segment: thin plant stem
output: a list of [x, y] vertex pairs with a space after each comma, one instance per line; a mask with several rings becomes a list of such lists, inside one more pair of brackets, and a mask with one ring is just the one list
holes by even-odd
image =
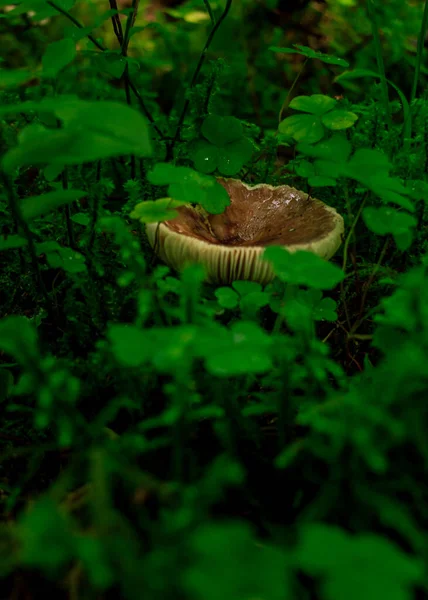
[[415, 70], [413, 83], [412, 87], [410, 100], [410, 104], [414, 101], [416, 97], [421, 68], [424, 49], [425, 38], [427, 33], [428, 25], [428, 0], [426, 0], [425, 3], [421, 27], [418, 39], [417, 46], [417, 50]]
[[[355, 228], [360, 218], [363, 209], [368, 198], [368, 194], [366, 194], [358, 210], [350, 229], [345, 241], [343, 255], [342, 269], [345, 275], [346, 273], [347, 264], [348, 258], [348, 251], [350, 242], [354, 233]], [[347, 304], [345, 299], [344, 280], [340, 282], [341, 297], [343, 304], [347, 326], [348, 325], [349, 330], [351, 327], [351, 323]]]
[[203, 0], [210, 18], [213, 26], [216, 24], [216, 20], [210, 4], [209, 0]]
[[[189, 87], [189, 93], [193, 90], [205, 60], [209, 48], [220, 26], [227, 16], [232, 4], [232, 0], [227, 0], [225, 8], [219, 19], [212, 28], [203, 49], [201, 53]], [[173, 152], [175, 145], [180, 138], [182, 128], [190, 103], [190, 98], [187, 96], [181, 113], [178, 122], [175, 134], [168, 148], [168, 157], [170, 160], [173, 156]]]
[[[68, 204], [64, 207], [64, 211], [67, 229], [68, 239], [69, 245], [72, 249], [76, 249], [76, 247], [74, 235], [73, 224], [71, 220], [71, 214], [70, 207]], [[65, 167], [61, 175], [62, 185], [63, 189], [66, 190], [68, 189], [68, 177], [67, 168]]]
[[282, 105], [279, 114], [279, 124], [282, 120], [282, 118], [283, 114], [288, 107], [290, 99], [291, 94], [293, 91], [298, 81], [301, 76], [306, 65], [309, 59], [307, 58], [306, 58], [298, 72], [292, 83], [292, 84]]
[[371, 22], [373, 39], [375, 47], [376, 58], [381, 82], [381, 86], [385, 112], [389, 129], [392, 125], [391, 111], [390, 109], [388, 87], [382, 53], [382, 48], [379, 33], [379, 29], [374, 0], [367, 0], [368, 15]]
[[123, 33], [122, 26], [118, 13], [118, 8], [116, 0], [109, 0], [110, 5], [111, 9], [116, 10], [116, 14], [112, 15], [111, 18], [112, 23], [114, 32], [121, 46], [123, 43]]
[[385, 256], [391, 240], [392, 239], [388, 236], [383, 246], [377, 262], [372, 271], [366, 286], [363, 296], [361, 300], [360, 311], [360, 317], [358, 321], [353, 325], [348, 334], [348, 340], [354, 338], [355, 338], [355, 333], [367, 317], [363, 317], [361, 316], [364, 310], [367, 296], [369, 290], [377, 273], [379, 270]]

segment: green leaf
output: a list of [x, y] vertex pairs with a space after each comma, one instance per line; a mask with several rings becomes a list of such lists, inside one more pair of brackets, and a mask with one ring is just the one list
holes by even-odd
[[[322, 577], [322, 596], [327, 600], [337, 600], [342, 597], [351, 600], [385, 597], [395, 600], [410, 600], [411, 594], [410, 587], [422, 581], [423, 575], [423, 567], [420, 561], [405, 553], [397, 546], [385, 538], [369, 533], [352, 536], [337, 527], [323, 524], [314, 523], [301, 527], [300, 541], [295, 553], [295, 561], [297, 566], [308, 574]], [[326, 552], [327, 547], [330, 551]]]
[[253, 147], [250, 141], [246, 137], [225, 146], [219, 154], [218, 161], [218, 166], [220, 173], [226, 176], [232, 176], [239, 172], [251, 157], [253, 151]]
[[349, 111], [341, 110], [334, 110], [322, 116], [322, 122], [328, 129], [333, 130], [341, 130], [346, 129], [352, 127], [354, 123], [358, 120], [358, 116], [356, 114]]
[[308, 182], [311, 187], [322, 187], [335, 186], [336, 184], [336, 179], [324, 176], [319, 175], [317, 176], [309, 177]]
[[0, 236], [0, 251], [3, 251], [11, 249], [15, 249], [20, 248], [24, 246], [28, 243], [26, 239], [21, 236], [17, 235], [8, 235], [7, 237], [3, 236]]
[[383, 153], [381, 151], [363, 148], [355, 151], [348, 164], [347, 169], [350, 176], [358, 180], [365, 181], [368, 176], [376, 176], [381, 174], [382, 172], [387, 175], [392, 166], [387, 156]]
[[67, 272], [72, 274], [84, 272], [87, 270], [85, 262], [85, 257], [80, 253], [66, 247], [60, 247], [54, 251], [46, 253], [46, 259], [49, 265], [53, 268], [62, 268]]
[[249, 294], [262, 291], [262, 287], [259, 283], [250, 281], [242, 280], [237, 280], [232, 283], [232, 287], [238, 292], [241, 297], [243, 297]]
[[74, 165], [114, 156], [132, 154], [139, 156], [149, 156], [151, 152], [151, 145], [146, 122], [140, 113], [124, 104], [113, 102], [93, 102], [73, 101], [69, 99], [56, 107], [55, 112], [65, 125], [63, 129], [53, 130], [31, 125], [26, 128], [20, 133], [18, 146], [13, 148], [6, 153], [2, 161], [4, 170], [10, 171], [19, 166], [48, 163], [59, 165]]
[[156, 185], [165, 185], [169, 184], [168, 192], [170, 197], [183, 203], [193, 203], [200, 204], [205, 210], [211, 214], [221, 214], [230, 203], [230, 199], [228, 194], [224, 187], [216, 181], [214, 177], [198, 172], [186, 167], [176, 167], [168, 163], [158, 163], [148, 175], [149, 181]]
[[203, 173], [211, 173], [217, 169], [219, 162], [219, 149], [211, 143], [201, 139], [195, 146], [194, 150], [191, 153], [191, 157], [197, 170]]
[[256, 539], [247, 523], [236, 521], [221, 523], [205, 523], [190, 535], [190, 556], [193, 557], [183, 574], [183, 581], [186, 591], [186, 596], [199, 600], [282, 600], [290, 598], [286, 556], [278, 547], [256, 544]]
[[297, 151], [311, 157], [342, 163], [347, 161], [352, 151], [352, 147], [350, 143], [343, 134], [334, 134], [328, 139], [322, 140], [313, 146], [303, 142], [297, 145]]
[[364, 209], [362, 214], [364, 222], [369, 229], [378, 235], [384, 235], [391, 234], [395, 237], [400, 236], [404, 234], [408, 235], [417, 225], [417, 219], [413, 216], [398, 210], [392, 208], [386, 207], [377, 208], [373, 207], [368, 207]]
[[49, 44], [42, 58], [43, 76], [49, 78], [56, 78], [60, 71], [73, 61], [76, 55], [76, 46], [74, 41], [68, 37], [59, 41], [55, 42]]
[[12, 70], [0, 69], [0, 89], [4, 89], [21, 85], [29, 81], [35, 77], [34, 73], [33, 73], [27, 69], [16, 69]]
[[207, 371], [214, 375], [220, 377], [238, 376], [250, 373], [260, 373], [267, 372], [272, 366], [272, 361], [269, 350], [273, 342], [268, 335], [254, 323], [241, 321], [232, 325], [230, 331], [214, 328], [210, 331], [201, 332], [198, 337], [199, 351], [205, 358]]
[[383, 174], [371, 176], [369, 181], [370, 187], [384, 202], [394, 203], [411, 212], [415, 212], [415, 206], [412, 201], [405, 196], [409, 193], [409, 189], [404, 186], [397, 178], [392, 178]]
[[39, 352], [37, 331], [34, 326], [26, 317], [11, 315], [0, 320], [0, 350], [12, 356], [19, 362], [24, 365], [31, 362], [37, 357]]
[[295, 170], [296, 174], [302, 177], [306, 178], [313, 177], [315, 173], [314, 165], [308, 161], [306, 160], [300, 160], [298, 164], [295, 165]]
[[172, 199], [167, 197], [154, 201], [145, 201], [137, 204], [134, 209], [130, 214], [131, 219], [137, 219], [143, 223], [154, 223], [174, 219], [178, 214], [175, 209], [184, 204], [184, 202]]
[[71, 217], [71, 221], [72, 221], [82, 226], [88, 226], [91, 220], [88, 214], [80, 212], [75, 214]]
[[122, 324], [115, 324], [110, 326], [107, 332], [107, 338], [111, 345], [111, 350], [116, 360], [125, 367], [137, 367], [149, 361], [153, 354], [153, 346], [147, 332], [132, 325]]
[[281, 122], [278, 129], [280, 133], [293, 137], [297, 141], [303, 141], [309, 144], [318, 142], [324, 136], [324, 129], [321, 121], [319, 117], [315, 115], [294, 115], [289, 117], [288, 117]]
[[317, 59], [327, 64], [338, 65], [338, 66], [349, 67], [349, 63], [343, 59], [325, 54], [321, 52], [315, 51], [308, 47], [298, 44], [294, 44], [294, 49], [288, 48], [274, 47], [270, 47], [269, 50], [277, 53], [294, 54], [298, 54], [313, 59]]
[[[72, 525], [65, 511], [60, 510], [57, 504], [49, 496], [38, 500], [34, 506], [20, 518], [17, 526], [20, 549], [20, 559], [26, 568], [40, 569], [51, 577], [58, 573], [59, 569], [71, 561], [74, 557], [74, 542]], [[44, 552], [39, 552], [42, 546]]]
[[315, 94], [310, 96], [296, 96], [289, 104], [290, 108], [320, 116], [329, 111], [337, 104], [336, 100], [327, 96], [319, 94]]
[[121, 102], [109, 101], [102, 101], [92, 102], [80, 100], [74, 104], [70, 102], [57, 108], [55, 112], [65, 125], [75, 129], [79, 127], [88, 130], [95, 136], [102, 136], [107, 138], [107, 142], [128, 146], [130, 152], [139, 157], [146, 157], [151, 156], [152, 150], [150, 137], [146, 119], [139, 111]]
[[31, 220], [47, 213], [63, 205], [73, 202], [86, 196], [87, 192], [80, 190], [73, 190], [60, 190], [47, 193], [39, 196], [35, 196], [23, 199], [19, 204], [23, 218], [27, 221]]
[[188, 180], [192, 173], [191, 169], [187, 167], [177, 167], [169, 163], [157, 163], [151, 171], [147, 175], [149, 182], [155, 185], [166, 185], [174, 183], [181, 183], [184, 181]]
[[263, 255], [264, 259], [272, 263], [275, 273], [281, 281], [294, 285], [302, 285], [322, 290], [332, 289], [342, 281], [344, 277], [344, 273], [339, 267], [332, 263], [327, 261], [312, 253], [304, 251], [290, 252], [279, 246], [271, 246], [266, 249]]
[[201, 131], [204, 136], [208, 141], [217, 146], [222, 147], [230, 143], [240, 139], [243, 135], [242, 123], [234, 117], [223, 117], [216, 115], [209, 115], [204, 121]]
[[220, 287], [215, 290], [215, 295], [218, 300], [220, 306], [229, 309], [233, 309], [237, 307], [239, 303], [239, 296], [235, 291], [228, 287]]
[[117, 79], [121, 78], [124, 72], [127, 65], [127, 57], [125, 57], [118, 51], [105, 51], [97, 56], [97, 63], [100, 69], [101, 69], [113, 77]]

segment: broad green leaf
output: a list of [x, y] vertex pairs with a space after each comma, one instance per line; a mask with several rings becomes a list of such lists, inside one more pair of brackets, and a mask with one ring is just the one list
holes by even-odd
[[311, 157], [338, 162], [346, 162], [350, 155], [352, 150], [352, 147], [350, 143], [343, 134], [334, 134], [328, 139], [323, 140], [312, 146], [306, 143], [301, 143], [296, 147], [297, 151]]
[[211, 173], [217, 168], [224, 176], [232, 176], [239, 172], [243, 166], [251, 157], [253, 151], [253, 147], [250, 141], [246, 138], [241, 138], [222, 147], [216, 146], [211, 143], [202, 140], [198, 142], [192, 156], [195, 167], [200, 171], [204, 173]]
[[74, 41], [68, 37], [59, 41], [49, 44], [42, 58], [43, 76], [49, 78], [54, 78], [58, 75], [60, 71], [73, 61], [76, 55], [76, 46]]
[[348, 164], [347, 168], [351, 176], [359, 180], [360, 178], [364, 180], [369, 176], [382, 174], [381, 172], [387, 174], [392, 167], [391, 163], [386, 155], [380, 151], [376, 150], [362, 148], [355, 151]]
[[283, 120], [279, 125], [279, 132], [292, 137], [299, 142], [303, 141], [309, 144], [318, 142], [324, 136], [324, 128], [319, 117], [315, 115], [293, 115]]
[[260, 373], [267, 372], [272, 366], [272, 361], [269, 350], [272, 344], [271, 338], [254, 323], [241, 321], [232, 325], [230, 331], [216, 328], [201, 333], [198, 337], [199, 351], [205, 358], [207, 370], [213, 375], [220, 377], [230, 377], [253, 373]]
[[19, 136], [20, 144], [5, 154], [2, 163], [5, 170], [10, 171], [19, 166], [48, 163], [58, 165], [74, 165], [114, 156], [132, 154], [139, 156], [149, 156], [151, 152], [151, 144], [145, 120], [139, 112], [124, 104], [113, 102], [95, 102], [73, 101], [69, 99], [55, 109], [57, 116], [64, 121], [65, 128], [56, 130], [46, 129], [31, 125], [23, 130]]
[[107, 331], [107, 338], [110, 343], [111, 350], [116, 360], [125, 367], [137, 367], [149, 361], [153, 353], [153, 347], [151, 339], [147, 332], [132, 325], [122, 324], [112, 324]]
[[264, 259], [272, 263], [275, 273], [281, 281], [294, 285], [302, 285], [322, 290], [332, 289], [342, 281], [344, 277], [343, 271], [339, 267], [332, 263], [326, 261], [313, 253], [304, 251], [290, 252], [278, 246], [271, 246], [266, 249], [263, 255]]
[[313, 177], [315, 173], [314, 165], [308, 161], [304, 160], [300, 160], [300, 162], [294, 167], [295, 169], [296, 174], [302, 177], [306, 178]]
[[237, 307], [239, 303], [239, 296], [235, 291], [228, 287], [220, 287], [215, 290], [215, 295], [221, 307], [229, 309], [233, 309]]
[[18, 86], [29, 81], [35, 77], [34, 73], [33, 73], [27, 69], [16, 69], [12, 70], [0, 69], [0, 89]]
[[33, 324], [24, 316], [11, 315], [0, 320], [0, 350], [12, 356], [19, 362], [24, 365], [32, 361], [37, 357], [39, 352], [37, 331]]
[[191, 168], [185, 167], [177, 167], [169, 163], [157, 163], [151, 171], [147, 175], [149, 182], [155, 185], [168, 185], [172, 183], [177, 183], [182, 182], [189, 178], [192, 172]]
[[[301, 527], [300, 539], [294, 559], [297, 566], [308, 574], [322, 577], [322, 596], [327, 600], [337, 600], [341, 598], [355, 600], [384, 597], [395, 600], [411, 600], [411, 586], [421, 582], [423, 577], [423, 566], [419, 560], [405, 553], [397, 546], [385, 538], [369, 533], [352, 536], [338, 527], [319, 523], [313, 523]], [[330, 551], [326, 552], [327, 547]]]
[[250, 141], [246, 138], [242, 138], [225, 146], [219, 154], [218, 161], [218, 166], [220, 173], [226, 176], [232, 176], [239, 172], [251, 157], [253, 151], [253, 147]]
[[308, 179], [308, 182], [311, 187], [324, 187], [335, 186], [336, 184], [336, 180], [332, 178], [324, 176], [313, 176]]
[[198, 600], [282, 600], [290, 597], [289, 580], [286, 557], [282, 550], [264, 543], [258, 544], [248, 524], [244, 522], [235, 521], [220, 523], [214, 521], [198, 527], [190, 536], [190, 554], [193, 558], [183, 572], [182, 577], [187, 597]]
[[71, 102], [63, 107], [58, 107], [56, 111], [57, 116], [62, 119], [65, 125], [75, 128], [80, 127], [85, 128], [95, 135], [105, 136], [110, 143], [116, 142], [120, 145], [128, 145], [132, 153], [140, 157], [151, 156], [152, 150], [147, 121], [139, 111], [121, 102], [109, 101], [99, 101], [95, 102], [79, 101], [74, 107]]
[[113, 77], [119, 79], [123, 74], [125, 70], [127, 63], [127, 57], [125, 57], [118, 51], [107, 51], [97, 55], [97, 63], [98, 67]]
[[174, 219], [178, 214], [175, 209], [184, 204], [184, 202], [178, 201], [168, 197], [153, 201], [145, 201], [136, 205], [130, 215], [131, 218], [136, 219], [143, 223], [154, 223]]
[[385, 202], [394, 203], [411, 212], [415, 212], [415, 206], [412, 201], [406, 196], [409, 192], [409, 188], [407, 188], [396, 178], [392, 178], [386, 175], [381, 174], [370, 177], [370, 188]]
[[319, 94], [315, 94], [310, 96], [296, 96], [289, 104], [290, 108], [320, 116], [329, 111], [337, 104], [336, 100], [327, 96]]
[[211, 214], [222, 214], [226, 208], [226, 207], [230, 205], [230, 198], [227, 192], [223, 186], [214, 180], [214, 184], [205, 188], [205, 197], [201, 203], [204, 209]]
[[218, 147], [209, 142], [201, 139], [195, 146], [195, 147], [191, 154], [191, 157], [194, 163], [195, 168], [203, 173], [211, 173], [217, 169], [219, 161], [219, 155], [220, 153]]
[[4, 236], [0, 236], [0, 251], [3, 251], [11, 249], [15, 249], [20, 248], [24, 246], [28, 243], [26, 239], [21, 236], [17, 235], [10, 235], [6, 237]]
[[74, 214], [71, 218], [71, 222], [72, 221], [82, 226], [88, 226], [91, 220], [88, 214], [79, 212], [81, 213], [79, 213]]
[[315, 51], [308, 47], [297, 44], [293, 44], [295, 49], [289, 48], [274, 47], [270, 47], [269, 50], [277, 53], [294, 54], [298, 54], [308, 57], [306, 58], [316, 59], [328, 64], [336, 65], [344, 67], [349, 67], [349, 63], [343, 59], [325, 54], [321, 52]]
[[22, 200], [19, 204], [22, 215], [25, 220], [29, 221], [47, 213], [61, 206], [82, 198], [88, 194], [84, 191], [71, 189], [73, 190], [60, 190], [47, 193], [39, 196], [29, 197]]
[[215, 115], [209, 115], [204, 121], [201, 131], [205, 138], [214, 145], [222, 147], [229, 143], [240, 139], [243, 135], [242, 123], [234, 117], [222, 117]]
[[[17, 527], [20, 551], [20, 560], [25, 567], [40, 570], [46, 573], [49, 578], [59, 574], [59, 569], [66, 566], [74, 557], [74, 541], [72, 524], [66, 512], [60, 509], [53, 499], [46, 496], [38, 500], [34, 506], [20, 517]], [[43, 546], [43, 552], [39, 551]]]
[[341, 130], [346, 129], [352, 127], [354, 123], [358, 120], [358, 116], [356, 114], [349, 111], [341, 110], [334, 110], [322, 116], [322, 122], [328, 129], [333, 130]]
[[368, 207], [363, 210], [362, 215], [365, 223], [370, 230], [379, 235], [385, 235], [390, 234], [394, 235], [406, 233], [417, 226], [417, 219], [413, 216], [398, 210], [392, 208], [386, 207], [377, 208], [373, 207]]

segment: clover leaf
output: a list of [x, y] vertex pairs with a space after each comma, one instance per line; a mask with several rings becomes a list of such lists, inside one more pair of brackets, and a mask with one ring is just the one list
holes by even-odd
[[334, 131], [346, 129], [352, 126], [358, 118], [356, 114], [349, 111], [334, 109], [337, 104], [337, 100], [321, 94], [316, 94], [309, 96], [297, 96], [291, 101], [289, 107], [308, 114], [289, 116], [280, 123], [278, 130], [281, 134], [287, 135], [293, 137], [296, 141], [311, 144], [318, 142], [323, 138], [326, 128]]
[[168, 185], [168, 196], [179, 203], [188, 203], [199, 204], [208, 212], [212, 214], [221, 214], [230, 203], [230, 199], [228, 194], [224, 187], [218, 183], [214, 177], [205, 174], [199, 173], [188, 167], [177, 167], [169, 163], [157, 163], [153, 169], [147, 176], [151, 184], [158, 185]]
[[191, 155], [194, 165], [197, 170], [207, 174], [218, 170], [222, 175], [231, 176], [239, 172], [243, 166], [251, 157], [253, 150], [253, 146], [249, 139], [244, 136], [241, 122], [237, 119], [233, 117], [222, 117], [215, 115], [209, 115], [204, 121], [201, 131], [205, 139], [197, 141], [194, 146]]

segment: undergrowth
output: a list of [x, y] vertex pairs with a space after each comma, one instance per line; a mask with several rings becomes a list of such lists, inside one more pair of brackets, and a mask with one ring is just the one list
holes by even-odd
[[[428, 597], [428, 512], [427, 467], [428, 330], [427, 179], [428, 113], [426, 46], [428, 2], [234, 0], [173, 2], [131, 1], [24, 0], [15, 6], [0, 0], [1, 63], [0, 68], [0, 453], [0, 570], [2, 598], [137, 599], [170, 600], [401, 599]], [[178, 274], [162, 263], [148, 243], [144, 225], [173, 218], [179, 206], [190, 202], [206, 213], [221, 214], [229, 202], [215, 177], [232, 177], [250, 184], [290, 185], [336, 208], [346, 222], [343, 243], [332, 261], [274, 246], [264, 252], [277, 277], [265, 287], [252, 280], [216, 285], [207, 283], [202, 265], [188, 265]]]

